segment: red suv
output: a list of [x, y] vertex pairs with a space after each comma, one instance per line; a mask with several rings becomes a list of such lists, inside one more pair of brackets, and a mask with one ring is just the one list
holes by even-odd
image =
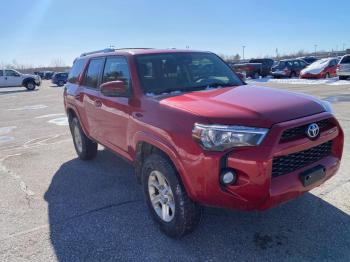
[[343, 148], [343, 132], [328, 103], [305, 95], [264, 87], [258, 87], [244, 84], [228, 65], [213, 53], [192, 51], [143, 49], [126, 49], [108, 50], [85, 53], [76, 59], [70, 73], [64, 94], [64, 102], [76, 151], [81, 160], [90, 160], [96, 156], [99, 143], [134, 164], [137, 180], [142, 183], [147, 204], [153, 217], [168, 236], [180, 237], [194, 229], [200, 219], [202, 205], [248, 210], [263, 210], [294, 198], [320, 185], [335, 174], [339, 167]]

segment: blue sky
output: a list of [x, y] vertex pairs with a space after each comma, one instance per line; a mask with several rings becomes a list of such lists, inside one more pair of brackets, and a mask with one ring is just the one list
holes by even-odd
[[55, 59], [60, 59], [69, 66], [75, 57], [86, 51], [100, 49], [113, 45], [117, 47], [127, 47], [184, 48], [188, 46], [192, 49], [206, 50], [229, 55], [242, 54], [242, 45], [246, 45], [245, 52], [246, 57], [273, 55], [276, 49], [282, 54], [300, 50], [313, 51], [316, 43], [318, 50], [342, 49], [344, 43], [346, 48], [350, 48], [350, 0], [330, 1], [307, 1], [295, 0], [291, 1], [277, 0], [266, 1], [250, 0], [239, 1], [219, 0], [214, 1], [184, 0], [169, 1], [153, 0], [98, 1], [66, 0], [13, 0], [1, 2], [0, 26], [2, 25], [0, 37], [1, 62], [9, 63], [15, 60], [20, 64], [48, 65]]

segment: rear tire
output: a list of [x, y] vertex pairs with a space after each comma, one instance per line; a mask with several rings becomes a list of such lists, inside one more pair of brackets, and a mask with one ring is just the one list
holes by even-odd
[[[200, 222], [201, 214], [201, 207], [190, 199], [187, 194], [177, 175], [177, 171], [166, 157], [156, 153], [146, 158], [143, 164], [142, 171], [142, 181], [146, 202], [154, 220], [166, 235], [173, 238], [180, 238], [193, 231]], [[163, 212], [163, 207], [165, 211]]]
[[64, 82], [63, 81], [59, 81], [57, 85], [60, 86], [58, 87], [64, 86]]
[[31, 91], [35, 90], [36, 86], [34, 81], [27, 81], [25, 85], [26, 89], [30, 91]]
[[296, 77], [297, 76], [296, 72], [291, 72], [290, 77], [291, 78]]
[[325, 78], [326, 79], [330, 78], [330, 73], [326, 73]]
[[90, 160], [96, 157], [97, 153], [98, 144], [87, 137], [83, 131], [80, 124], [78, 119], [75, 116], [70, 123], [70, 127], [73, 139], [75, 149], [78, 156], [81, 160]]

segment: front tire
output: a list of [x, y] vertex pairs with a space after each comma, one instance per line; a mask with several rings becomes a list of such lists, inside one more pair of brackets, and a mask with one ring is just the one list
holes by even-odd
[[143, 186], [146, 202], [154, 220], [166, 235], [173, 238], [179, 238], [193, 231], [199, 223], [201, 215], [201, 210], [200, 206], [193, 202], [188, 196], [178, 177], [176, 170], [167, 158], [159, 154], [151, 154], [144, 162], [142, 169], [142, 178]]
[[30, 81], [26, 82], [25, 86], [27, 90], [31, 91], [35, 90], [36, 86], [34, 81]]
[[339, 76], [339, 80], [347, 80], [348, 76]]
[[60, 87], [64, 85], [64, 82], [63, 81], [59, 81], [57, 85]]
[[98, 144], [87, 137], [83, 131], [80, 124], [78, 119], [75, 116], [70, 123], [70, 127], [76, 152], [79, 158], [83, 160], [90, 160], [96, 157], [97, 153]]

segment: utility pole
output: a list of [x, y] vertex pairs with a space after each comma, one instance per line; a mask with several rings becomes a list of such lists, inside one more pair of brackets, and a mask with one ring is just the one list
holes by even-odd
[[244, 54], [245, 48], [247, 46], [243, 45], [242, 48], [243, 52], [242, 53], [242, 58], [244, 61], [245, 58], [245, 54], [244, 56], [245, 52]]
[[317, 44], [315, 44], [314, 47], [314, 54], [316, 58], [317, 56]]
[[278, 48], [275, 49], [276, 54], [276, 58], [278, 58]]

